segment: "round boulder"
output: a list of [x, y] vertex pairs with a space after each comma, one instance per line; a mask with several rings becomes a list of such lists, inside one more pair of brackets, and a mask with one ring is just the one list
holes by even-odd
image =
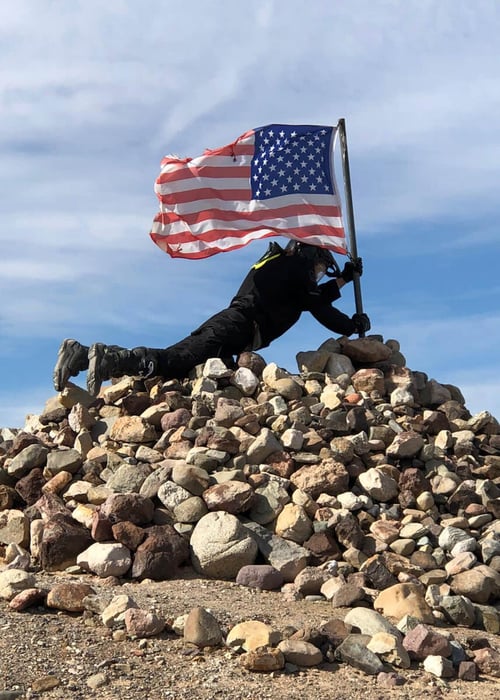
[[190, 542], [193, 566], [200, 573], [213, 578], [226, 580], [235, 578], [242, 567], [254, 563], [257, 553], [257, 546], [247, 530], [234, 515], [221, 511], [215, 511], [207, 514], [198, 522], [193, 531]]

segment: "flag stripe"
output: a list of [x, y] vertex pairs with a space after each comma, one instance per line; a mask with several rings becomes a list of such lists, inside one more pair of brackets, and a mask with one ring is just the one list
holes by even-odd
[[[233, 222], [235, 226], [244, 226], [247, 221], [260, 222], [265, 222], [269, 216], [268, 210], [264, 208], [256, 208], [251, 211], [239, 210], [235, 211], [233, 207], [226, 209], [219, 208], [221, 203], [217, 202], [218, 208], [209, 209], [214, 200], [207, 200], [202, 211], [198, 211], [197, 204], [183, 207], [182, 212], [182, 219], [189, 226], [209, 220], [229, 222]], [[283, 206], [274, 210], [275, 219], [285, 219], [297, 216], [309, 216], [324, 219], [331, 219], [333, 227], [342, 227], [341, 213], [339, 207], [333, 206], [318, 206], [314, 207], [307, 205], [295, 204], [288, 206]], [[179, 211], [172, 212], [166, 211], [158, 214], [155, 220], [165, 225], [179, 217]]]
[[339, 200], [330, 177], [330, 153], [326, 154], [334, 129], [330, 127], [295, 127], [302, 130], [292, 146], [288, 147], [283, 135], [293, 127], [272, 130], [265, 126], [260, 132], [260, 146], [256, 146], [256, 131], [250, 131], [229, 145], [209, 151], [194, 159], [183, 159], [167, 155], [162, 161], [160, 174], [155, 182], [155, 190], [161, 205], [161, 211], [155, 218], [151, 233], [152, 239], [164, 250], [174, 257], [200, 258], [241, 247], [256, 239], [272, 236], [288, 236], [345, 253], [345, 240]]

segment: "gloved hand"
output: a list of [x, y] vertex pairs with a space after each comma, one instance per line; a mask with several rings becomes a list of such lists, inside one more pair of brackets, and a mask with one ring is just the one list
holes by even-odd
[[361, 276], [363, 272], [363, 265], [362, 258], [358, 257], [352, 261], [346, 262], [342, 271], [341, 276], [345, 282], [352, 282], [354, 274], [356, 272]]
[[368, 315], [364, 313], [360, 314], [355, 313], [351, 318], [355, 325], [355, 332], [359, 334], [367, 332], [371, 329], [371, 324]]

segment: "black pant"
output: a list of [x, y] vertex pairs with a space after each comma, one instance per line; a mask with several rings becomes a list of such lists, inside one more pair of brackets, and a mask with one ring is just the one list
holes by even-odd
[[254, 321], [235, 307], [230, 307], [213, 316], [184, 339], [177, 343], [164, 349], [151, 350], [151, 353], [156, 360], [159, 374], [166, 378], [181, 378], [187, 376], [190, 370], [212, 357], [227, 358], [240, 353], [251, 345], [254, 337]]

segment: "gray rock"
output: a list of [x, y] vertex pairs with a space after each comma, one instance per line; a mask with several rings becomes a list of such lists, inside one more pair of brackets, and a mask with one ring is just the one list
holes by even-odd
[[192, 562], [195, 569], [200, 573], [213, 578], [228, 579], [234, 579], [242, 567], [249, 564], [253, 564], [257, 553], [257, 545], [247, 530], [234, 515], [221, 511], [206, 514], [197, 524], [193, 531], [190, 542]]
[[376, 675], [384, 671], [384, 665], [377, 655], [368, 649], [367, 645], [370, 640], [369, 635], [361, 635], [351, 634], [341, 642], [335, 651], [335, 656], [341, 661], [347, 663], [369, 675]]
[[307, 566], [310, 554], [308, 550], [294, 542], [285, 540], [273, 534], [265, 528], [254, 522], [245, 521], [244, 525], [258, 546], [259, 550], [269, 564], [277, 569], [282, 574], [285, 581], [290, 582], [294, 581], [298, 573]]

